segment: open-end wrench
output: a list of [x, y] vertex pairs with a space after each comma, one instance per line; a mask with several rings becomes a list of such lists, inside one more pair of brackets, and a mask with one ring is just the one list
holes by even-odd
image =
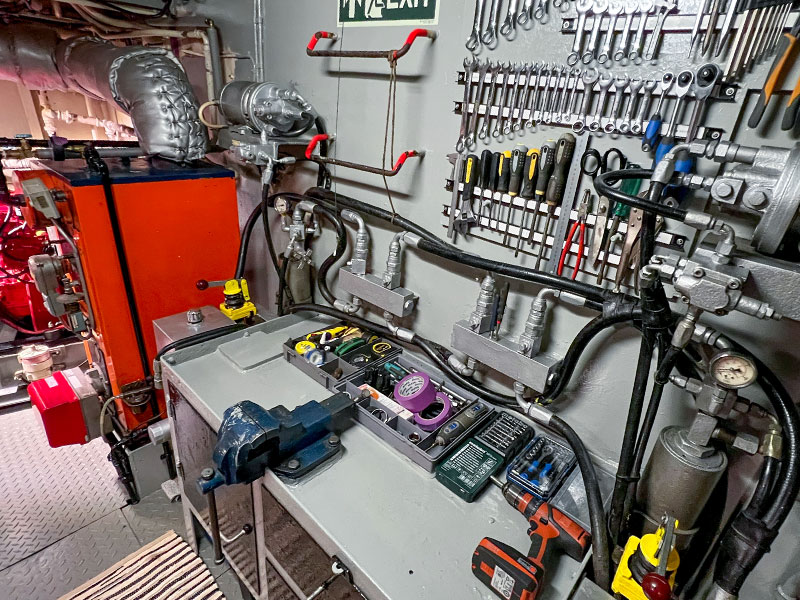
[[466, 42], [465, 46], [470, 52], [474, 52], [479, 48], [481, 41], [483, 17], [486, 0], [476, 0], [473, 28], [471, 33]]
[[496, 83], [501, 67], [500, 62], [489, 67], [491, 76], [489, 87], [489, 95], [487, 101], [487, 111], [482, 125], [478, 135], [480, 139], [485, 140], [489, 135], [489, 129], [492, 116], [492, 110], [495, 105], [496, 91], [497, 87]]
[[[692, 50], [695, 42], [699, 34], [699, 31], [704, 17], [707, 12], [709, 4], [712, 0], [701, 0], [697, 8], [697, 12], [692, 30], [687, 53], [687, 58], [691, 57]], [[707, 28], [706, 37], [708, 37], [710, 33]], [[737, 0], [732, 0], [735, 4]]]
[[502, 0], [492, 0], [492, 3], [488, 20], [481, 36], [481, 41], [488, 47], [493, 47], [498, 40], [499, 14]]
[[511, 63], [507, 63], [500, 68], [503, 75], [501, 86], [501, 92], [500, 101], [498, 105], [498, 115], [491, 135], [496, 138], [500, 136], [502, 132], [502, 122], [504, 109], [508, 92], [508, 86], [510, 78], [509, 75], [511, 71]]
[[517, 16], [517, 22], [520, 26], [524, 26], [531, 22], [533, 17], [533, 6], [534, 0], [525, 0], [522, 8], [520, 12]]
[[477, 59], [469, 59], [465, 58], [463, 64], [465, 71], [464, 88], [464, 96], [462, 106], [462, 118], [459, 137], [455, 147], [456, 151], [460, 153], [465, 149], [465, 145], [467, 133], [467, 127], [469, 116], [468, 110], [469, 106], [472, 86], [472, 77], [475, 69], [478, 63]]
[[518, 16], [519, 0], [509, 0], [509, 4], [506, 17], [503, 24], [500, 28], [500, 32], [506, 39], [511, 40], [513, 39], [516, 33], [517, 17]]
[[595, 68], [591, 68], [584, 72], [581, 78], [583, 85], [583, 98], [580, 110], [572, 124], [572, 128], [576, 133], [580, 133], [584, 131], [587, 125], [588, 118], [588, 114], [591, 109], [593, 94], [593, 89], [599, 78], [599, 73]]
[[608, 8], [609, 22], [605, 39], [597, 59], [602, 65], [610, 61], [613, 42], [615, 34], [616, 25], [619, 15], [623, 12], [624, 6], [623, 0], [609, 0]]
[[564, 92], [567, 76], [567, 67], [562, 67], [554, 86], [550, 100], [549, 113], [549, 121], [545, 121], [545, 123], [553, 122], [557, 123], [556, 119], [559, 113], [557, 112], [560, 96]]
[[562, 95], [562, 99], [559, 116], [555, 119], [558, 124], [570, 124], [570, 110], [577, 86], [577, 83], [581, 73], [579, 69], [575, 68], [571, 72], [568, 80], [567, 81], [567, 91]]
[[[478, 76], [479, 76], [476, 95], [473, 101], [474, 111], [472, 117], [472, 123], [469, 125], [467, 138], [465, 143], [467, 148], [474, 147], [478, 130], [477, 126], [480, 116], [479, 111], [482, 101], [486, 76], [491, 64], [488, 60], [484, 63], [479, 65], [478, 70]], [[485, 118], [488, 118], [488, 108]]]
[[626, 53], [630, 36], [632, 30], [633, 18], [639, 7], [638, 0], [624, 0], [624, 10], [625, 18], [617, 49], [614, 53], [614, 60], [619, 61], [624, 58]]
[[614, 76], [605, 73], [600, 76], [599, 80], [600, 92], [595, 114], [589, 126], [590, 131], [595, 132], [599, 131], [601, 128], [601, 120], [604, 113], [607, 96], [610, 88], [614, 81]]
[[630, 126], [631, 133], [636, 135], [640, 134], [644, 126], [644, 121], [646, 117], [652, 97], [653, 93], [659, 83], [653, 79], [649, 79], [644, 84], [644, 96], [636, 116]]
[[609, 116], [603, 128], [606, 133], [611, 133], [616, 130], [617, 120], [617, 116], [624, 97], [624, 92], [629, 83], [629, 77], [625, 74], [615, 76], [614, 81], [614, 85], [615, 95]]
[[529, 64], [525, 67], [525, 80], [523, 91], [519, 105], [518, 115], [512, 129], [516, 131], [522, 130], [524, 118], [524, 112], [527, 105], [528, 99], [530, 92], [530, 87], [532, 75], [534, 68], [539, 68]]
[[641, 56], [644, 48], [645, 29], [648, 18], [654, 7], [653, 0], [639, 0], [639, 19], [633, 40], [631, 44], [631, 50], [628, 55], [629, 60], [633, 61]]
[[630, 80], [629, 89], [629, 103], [623, 117], [619, 121], [617, 124], [617, 129], [622, 133], [627, 134], [630, 130], [633, 117], [639, 92], [644, 85], [644, 80], [640, 77], [635, 77]]
[[524, 127], [528, 128], [533, 128], [536, 122], [535, 115], [537, 108], [539, 93], [540, 82], [544, 79], [546, 82], [549, 77], [549, 65], [546, 63], [539, 67], [537, 65], [536, 72], [536, 76], [534, 80], [532, 96], [529, 115]]
[[594, 15], [591, 33], [588, 43], [582, 54], [581, 59], [584, 64], [589, 64], [594, 58], [598, 40], [601, 31], [601, 27], [603, 16], [607, 10], [609, 5], [609, 0], [593, 0], [592, 13]]
[[555, 88], [559, 75], [559, 68], [553, 68], [550, 72], [550, 76], [546, 82], [541, 109], [540, 120], [542, 123], [549, 124], [551, 121], [551, 113], [550, 109], [551, 101], [551, 97], [555, 92]]
[[651, 38], [644, 56], [645, 60], [653, 60], [656, 50], [661, 40], [661, 34], [666, 16], [671, 12], [677, 8], [677, 2], [674, 0], [654, 0], [654, 4], [657, 12], [656, 24], [651, 34]]
[[567, 64], [571, 66], [575, 65], [580, 59], [585, 26], [588, 13], [592, 10], [593, 4], [593, 0], [578, 0], [576, 7], [578, 15], [575, 32], [575, 36], [572, 49], [567, 59]]
[[567, 112], [562, 117], [561, 123], [564, 125], [571, 125], [572, 121], [572, 117], [576, 112], [578, 96], [578, 82], [582, 77], [582, 73], [580, 69], [574, 69], [575, 79], [573, 87], [570, 91], [570, 99], [567, 108]]
[[514, 71], [514, 80], [511, 99], [510, 98], [508, 116], [505, 121], [503, 132], [505, 135], [509, 135], [512, 131], [512, 127], [514, 116], [514, 111], [520, 87], [521, 78], [521, 74], [524, 67], [524, 63], [515, 66]]

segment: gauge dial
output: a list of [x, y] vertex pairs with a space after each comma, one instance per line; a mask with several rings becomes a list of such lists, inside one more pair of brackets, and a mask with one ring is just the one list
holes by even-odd
[[712, 358], [710, 364], [711, 373], [715, 380], [720, 386], [731, 389], [739, 389], [750, 385], [755, 382], [757, 375], [757, 369], [751, 358], [741, 354], [730, 352], [723, 352]]

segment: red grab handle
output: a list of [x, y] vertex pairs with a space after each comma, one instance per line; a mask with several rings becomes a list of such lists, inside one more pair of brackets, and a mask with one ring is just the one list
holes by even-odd
[[312, 137], [305, 151], [305, 155], [306, 159], [310, 160], [315, 149], [320, 142], [330, 139], [330, 136], [327, 134], [318, 134]]
[[313, 51], [318, 41], [323, 38], [327, 39], [336, 40], [337, 36], [334, 32], [321, 31], [317, 31], [311, 38], [307, 46], [307, 51]]
[[[432, 40], [436, 39], [437, 35], [437, 31], [421, 28], [417, 28], [410, 33], [401, 49], [404, 55], [408, 51], [415, 40], [419, 37], [426, 37]], [[396, 60], [398, 57], [398, 50], [394, 50], [393, 56]]]

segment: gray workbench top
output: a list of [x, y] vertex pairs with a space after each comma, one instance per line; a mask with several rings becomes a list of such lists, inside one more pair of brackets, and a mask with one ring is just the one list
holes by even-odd
[[[334, 552], [356, 572], [357, 582], [370, 599], [413, 600], [478, 599], [497, 597], [471, 574], [471, 555], [482, 537], [492, 537], [527, 553], [529, 542], [526, 520], [508, 505], [497, 488], [491, 486], [473, 504], [462, 501], [434, 479], [432, 475], [391, 448], [358, 423], [341, 435], [345, 450], [341, 456], [300, 482], [286, 483], [270, 472], [263, 479], [263, 484], [330, 554]], [[324, 400], [330, 392], [282, 358], [281, 345], [289, 338], [307, 333], [326, 321], [300, 319], [293, 316], [269, 322], [264, 331], [249, 334], [260, 350], [247, 365], [236, 365], [229, 357], [237, 343], [223, 342], [221, 349], [196, 356], [186, 350], [169, 368], [195, 393], [202, 401], [191, 401], [212, 427], [218, 428], [225, 408], [247, 398], [268, 408], [281, 404], [291, 409], [310, 400]], [[579, 573], [580, 565], [565, 556], [548, 575], [547, 591], [541, 598], [567, 598]]]

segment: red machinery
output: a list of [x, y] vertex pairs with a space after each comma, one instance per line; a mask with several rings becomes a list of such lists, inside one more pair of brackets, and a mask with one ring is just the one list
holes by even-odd
[[[100, 367], [106, 388], [99, 401], [113, 396], [116, 410], [110, 410], [107, 422], [113, 422], [121, 438], [166, 415], [163, 394], [153, 391], [149, 368], [156, 353], [152, 320], [209, 303], [208, 297], [194, 285], [200, 279], [228, 279], [235, 267], [239, 233], [234, 173], [208, 163], [188, 167], [165, 161], [108, 159], [107, 164], [97, 158], [91, 170], [83, 160], [41, 161], [41, 168], [15, 172], [27, 200], [26, 219], [32, 230], [47, 230], [47, 251], [30, 258], [31, 272], [53, 322], [57, 318], [65, 327], [95, 343], [95, 360]], [[31, 393], [33, 403], [42, 414], [46, 428], [68, 426], [58, 419], [44, 419], [44, 413], [73, 399], [62, 383], [52, 388], [59, 398], [47, 398], [49, 388], [41, 381]], [[94, 426], [70, 433], [47, 431], [51, 439], [84, 440]]]

